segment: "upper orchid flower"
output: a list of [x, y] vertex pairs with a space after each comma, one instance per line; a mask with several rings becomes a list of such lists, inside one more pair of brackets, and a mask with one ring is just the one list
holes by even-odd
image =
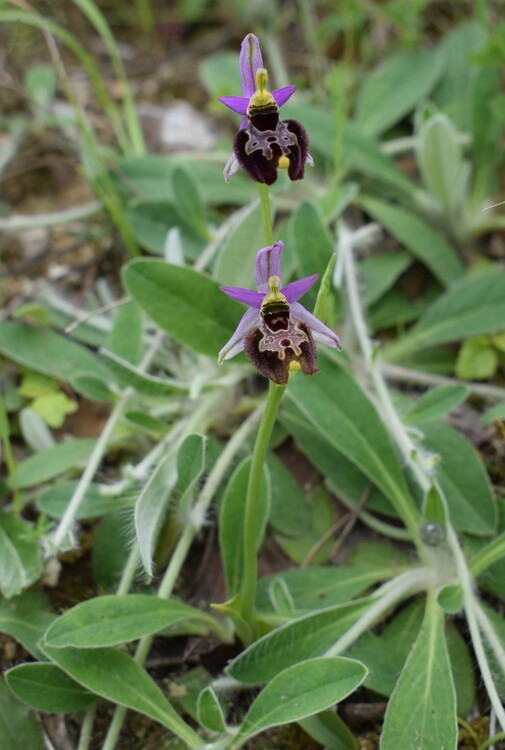
[[222, 286], [221, 290], [230, 297], [249, 305], [235, 332], [221, 351], [218, 358], [219, 363], [244, 351], [260, 373], [279, 384], [288, 383], [290, 370], [302, 369], [307, 376], [318, 372], [314, 342], [318, 342], [337, 349], [341, 348], [339, 337], [297, 301], [308, 291], [318, 278], [318, 274], [301, 279], [282, 287], [281, 257], [284, 244], [280, 241], [271, 246], [263, 248], [257, 253], [254, 274], [258, 291]]
[[294, 93], [296, 86], [288, 86], [271, 92], [267, 91], [268, 74], [263, 64], [259, 42], [255, 34], [248, 34], [242, 42], [239, 61], [243, 96], [225, 96], [218, 100], [243, 117], [234, 144], [234, 151], [227, 163], [224, 172], [226, 182], [242, 167], [250, 177], [256, 181], [270, 185], [277, 180], [277, 168], [287, 168], [290, 179], [294, 180], [303, 179], [305, 162], [313, 165], [312, 157], [308, 153], [308, 138], [303, 126], [295, 120], [279, 121], [279, 109]]

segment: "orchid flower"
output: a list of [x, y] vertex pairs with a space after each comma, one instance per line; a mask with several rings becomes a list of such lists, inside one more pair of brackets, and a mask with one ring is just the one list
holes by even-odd
[[313, 159], [308, 153], [308, 137], [302, 125], [295, 120], [279, 121], [279, 109], [294, 93], [296, 86], [288, 86], [271, 92], [267, 91], [268, 73], [264, 67], [259, 42], [255, 34], [248, 34], [242, 42], [239, 62], [243, 96], [223, 96], [219, 100], [233, 111], [243, 116], [234, 144], [234, 150], [224, 169], [225, 181], [229, 182], [231, 176], [236, 173], [241, 166], [253, 180], [269, 185], [277, 180], [277, 168], [287, 168], [290, 180], [303, 179], [305, 162], [313, 166]]
[[218, 358], [219, 364], [244, 350], [259, 373], [279, 384], [287, 384], [290, 372], [300, 369], [307, 375], [317, 374], [315, 342], [324, 344], [332, 348], [341, 349], [341, 344], [338, 336], [301, 305], [298, 301], [312, 286], [318, 278], [318, 274], [306, 277], [282, 287], [281, 258], [284, 244], [279, 240], [274, 245], [263, 248], [257, 253], [254, 276], [258, 291], [226, 286], [219, 287], [226, 295], [249, 306], [232, 336], [221, 351]]

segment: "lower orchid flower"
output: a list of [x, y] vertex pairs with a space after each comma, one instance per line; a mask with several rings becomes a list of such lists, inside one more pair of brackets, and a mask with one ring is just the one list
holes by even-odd
[[298, 301], [312, 286], [318, 278], [318, 274], [301, 279], [282, 287], [281, 258], [284, 244], [280, 241], [257, 252], [254, 275], [258, 291], [240, 288], [223, 286], [219, 288], [228, 296], [249, 306], [230, 339], [221, 351], [218, 358], [219, 364], [244, 350], [259, 373], [279, 384], [287, 384], [290, 371], [301, 369], [307, 375], [317, 374], [315, 342], [324, 344], [332, 348], [341, 349], [340, 338], [317, 318], [306, 310]]

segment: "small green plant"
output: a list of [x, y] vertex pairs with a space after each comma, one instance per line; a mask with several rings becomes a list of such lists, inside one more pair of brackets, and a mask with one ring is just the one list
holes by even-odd
[[[248, 33], [235, 70], [220, 56], [203, 64], [202, 79], [241, 120], [236, 121], [233, 154], [181, 155], [167, 158], [146, 154], [129, 87], [119, 107], [102, 89], [95, 64], [71, 33], [30, 11], [2, 11], [4, 20], [32, 24], [71, 48], [92, 79], [118, 141], [111, 165], [96, 161], [104, 151], [76, 108], [89, 177], [110, 214], [151, 257], [133, 257], [121, 269], [124, 298], [111, 301], [110, 289], [81, 309], [43, 285], [35, 285], [34, 302], [0, 324], [1, 375], [5, 385], [0, 412], [5, 501], [0, 512], [0, 630], [21, 644], [31, 658], [10, 668], [0, 686], [0, 729], [16, 747], [43, 747], [41, 729], [25, 706], [48, 713], [81, 713], [79, 750], [89, 750], [98, 735], [94, 716], [102, 698], [116, 705], [101, 748], [118, 748], [127, 709], [169, 730], [179, 748], [238, 750], [260, 733], [280, 727], [276, 746], [284, 747], [283, 726], [296, 723], [323, 747], [356, 750], [358, 741], [335, 708], [359, 687], [364, 700], [388, 699], [380, 737], [381, 750], [416, 747], [457, 750], [459, 722], [480, 750], [504, 737], [505, 627], [503, 619], [505, 538], [503, 502], [491, 484], [500, 475], [490, 451], [487, 463], [449, 417], [469, 400], [490, 402], [496, 416], [505, 402], [505, 389], [493, 379], [502, 363], [505, 273], [492, 258], [472, 264], [466, 251], [469, 239], [501, 225], [498, 216], [480, 221], [482, 204], [493, 196], [496, 164], [486, 158], [497, 126], [480, 120], [471, 136], [472, 168], [458, 110], [460, 93], [475, 64], [463, 50], [476, 54], [487, 33], [477, 24], [456, 29], [433, 50], [400, 50], [362, 81], [351, 118], [339, 107], [357, 73], [333, 68], [329, 93], [321, 79], [315, 103], [302, 100], [288, 84], [270, 92], [258, 38]], [[193, 637], [236, 649], [212, 676], [201, 664], [173, 671], [169, 695], [145, 667], [154, 638]], [[93, 529], [91, 566], [97, 594], [55, 613], [40, 589], [44, 580], [57, 584], [61, 565], [79, 548], [83, 526]], [[189, 604], [184, 579], [192, 580], [191, 555], [214, 523], [226, 588], [225, 601]], [[114, 35], [96, 5], [85, 0], [76, 3], [102, 37], [119, 81], [126, 81]], [[98, 403], [103, 420], [95, 437], [69, 437], [64, 416]], [[55, 78], [45, 67], [26, 77], [45, 128]], [[259, 577], [259, 557], [268, 533], [294, 566]], [[310, 492], [299, 484], [275, 450], [280, 444], [310, 463], [315, 478]], [[352, 546], [344, 564], [335, 565], [336, 549], [358, 520], [374, 537]], [[479, 705], [491, 717], [494, 737], [481, 737], [467, 722], [483, 684]], [[402, 171], [391, 155], [415, 152], [420, 173]], [[494, 81], [482, 67], [477, 76], [487, 91]], [[393, 383], [413, 382], [416, 390], [405, 393]], [[400, 6], [389, 1], [382, 12], [398, 15]], [[348, 510], [337, 519], [334, 497]], [[147, 4], [137, 6], [151, 29]]]

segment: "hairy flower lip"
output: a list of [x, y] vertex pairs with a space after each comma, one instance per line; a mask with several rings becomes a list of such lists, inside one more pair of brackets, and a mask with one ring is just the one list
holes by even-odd
[[[276, 345], [272, 344], [265, 355], [265, 363], [261, 358], [264, 351], [266, 338], [270, 333], [265, 326], [265, 319], [262, 308], [265, 298], [276, 288], [287, 303], [286, 318], [286, 325], [292, 337], [299, 336], [301, 331], [306, 340], [305, 347], [300, 363], [306, 375], [316, 373], [314, 342], [323, 344], [341, 350], [340, 338], [297, 301], [312, 287], [318, 277], [318, 273], [301, 279], [282, 287], [281, 255], [284, 247], [282, 240], [263, 248], [257, 253], [254, 275], [258, 291], [222, 285], [220, 289], [228, 296], [240, 302], [247, 304], [249, 308], [244, 314], [232, 336], [219, 353], [218, 359], [219, 365], [244, 350], [260, 373], [278, 382], [285, 382], [284, 378], [292, 362], [288, 361], [280, 374], [276, 370], [275, 353], [283, 345], [281, 332]], [[296, 346], [290, 348], [292, 352], [292, 359], [296, 359]]]

